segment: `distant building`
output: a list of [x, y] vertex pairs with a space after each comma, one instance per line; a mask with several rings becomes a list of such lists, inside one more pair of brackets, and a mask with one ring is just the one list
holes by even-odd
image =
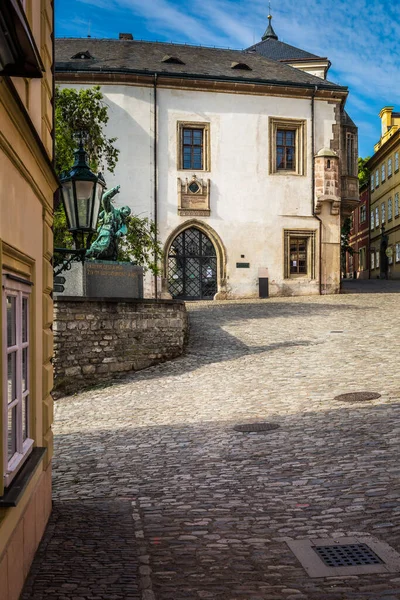
[[360, 190], [360, 200], [359, 205], [352, 213], [351, 218], [352, 228], [350, 234], [349, 242], [354, 251], [354, 255], [347, 254], [346, 272], [346, 276], [350, 278], [364, 279], [368, 279], [370, 275], [370, 248], [369, 244], [370, 230], [370, 189], [368, 183], [363, 186]]
[[[374, 148], [375, 152], [367, 164], [371, 174], [370, 181], [370, 262], [371, 278], [384, 277], [387, 272], [387, 278], [400, 279], [400, 218], [399, 205], [400, 183], [399, 161], [400, 145], [400, 113], [393, 112], [393, 107], [385, 107], [380, 111], [381, 125], [381, 138]], [[384, 234], [387, 239], [387, 252], [382, 253], [382, 225], [384, 229]]]
[[0, 305], [2, 328], [1, 360], [0, 463], [2, 472], [0, 479], [0, 596], [2, 600], [18, 600], [51, 511], [51, 478], [53, 402], [50, 393], [52, 389], [52, 332], [53, 308], [51, 295], [53, 278], [51, 259], [53, 250], [53, 194], [57, 187], [57, 180], [52, 167], [53, 153], [53, 78], [52, 73], [53, 53], [52, 34], [53, 10], [51, 1], [33, 0], [26, 2], [14, 0], [1, 0], [0, 7], [0, 264], [2, 282], [2, 301]]
[[[277, 296], [339, 293], [340, 283], [340, 219], [350, 214], [358, 202], [357, 153], [357, 129], [344, 110], [348, 89], [325, 79], [330, 61], [279, 41], [269, 18], [269, 25], [261, 41], [246, 51], [240, 51], [134, 40], [132, 35], [121, 34], [119, 39], [59, 39], [56, 43], [56, 77], [59, 85], [80, 89], [99, 84], [109, 107], [109, 133], [117, 138], [121, 154], [114, 175], [106, 174], [107, 186], [121, 185], [121, 203], [129, 205], [134, 212], [156, 220], [165, 257], [158, 289], [175, 298], [198, 299], [259, 297], [259, 277], [269, 277], [269, 294]], [[147, 279], [147, 295], [155, 295], [154, 281]]]

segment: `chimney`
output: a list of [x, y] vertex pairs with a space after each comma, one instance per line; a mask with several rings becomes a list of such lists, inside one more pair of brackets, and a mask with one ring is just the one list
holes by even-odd
[[132, 33], [119, 33], [119, 40], [132, 40], [134, 39]]

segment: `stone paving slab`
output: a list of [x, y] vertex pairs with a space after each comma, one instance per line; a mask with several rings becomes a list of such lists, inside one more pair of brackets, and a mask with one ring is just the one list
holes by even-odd
[[[194, 600], [204, 598], [220, 600], [400, 600], [400, 573], [315, 579], [309, 578], [284, 540], [370, 535], [387, 542], [400, 553], [400, 476], [399, 451], [400, 414], [399, 341], [399, 296], [365, 294], [302, 298], [286, 298], [257, 301], [190, 303], [191, 340], [186, 356], [136, 374], [111, 386], [60, 400], [56, 403], [54, 493], [58, 506], [68, 506], [70, 501], [119, 503], [121, 498], [132, 498], [131, 513], [140, 565], [139, 574], [142, 600]], [[232, 430], [235, 424], [268, 421], [281, 426], [270, 433], [245, 434]], [[380, 399], [355, 404], [334, 400], [336, 395], [356, 391], [380, 392]], [[28, 594], [22, 600], [42, 600]]]
[[139, 565], [137, 546], [132, 519], [132, 500], [71, 500], [55, 502], [49, 524], [36, 556], [22, 594], [20, 600], [141, 600], [138, 577]]

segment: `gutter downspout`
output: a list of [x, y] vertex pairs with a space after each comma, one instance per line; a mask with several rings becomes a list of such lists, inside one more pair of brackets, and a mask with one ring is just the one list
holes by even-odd
[[[157, 80], [158, 76], [156, 72], [154, 75], [154, 97], [153, 95], [154, 102], [153, 106], [154, 112], [154, 141], [153, 145], [154, 157], [153, 156], [154, 164], [154, 189], [153, 198], [154, 204], [153, 208], [155, 229], [155, 242], [157, 245], [158, 239], [158, 174], [157, 151], [158, 129], [157, 102]], [[156, 273], [154, 276], [154, 284], [155, 298], [158, 299], [158, 277]], [[155, 265], [157, 260], [157, 251], [154, 254], [154, 259]]]
[[315, 210], [315, 97], [318, 90], [318, 86], [316, 85], [313, 92], [311, 100], [311, 149], [312, 153], [311, 180], [311, 202], [312, 214], [319, 222], [319, 294], [322, 295], [322, 220], [316, 215]]

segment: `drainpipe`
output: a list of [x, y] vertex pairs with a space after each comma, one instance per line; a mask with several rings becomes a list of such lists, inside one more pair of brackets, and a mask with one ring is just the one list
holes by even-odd
[[319, 294], [322, 295], [322, 220], [316, 215], [315, 210], [315, 97], [318, 90], [318, 86], [316, 85], [313, 92], [311, 100], [311, 147], [312, 155], [311, 178], [311, 202], [312, 214], [319, 222]]
[[[155, 233], [155, 242], [157, 245], [158, 239], [158, 174], [157, 151], [158, 126], [157, 105], [157, 82], [158, 76], [156, 72], [154, 75], [154, 106], [153, 104], [154, 112], [154, 142], [153, 146], [154, 156], [154, 189], [153, 196], [154, 204], [153, 211], [154, 215]], [[158, 299], [158, 282], [157, 273], [154, 276], [154, 282], [155, 298]], [[155, 265], [157, 258], [157, 254], [155, 251], [154, 257]]]

